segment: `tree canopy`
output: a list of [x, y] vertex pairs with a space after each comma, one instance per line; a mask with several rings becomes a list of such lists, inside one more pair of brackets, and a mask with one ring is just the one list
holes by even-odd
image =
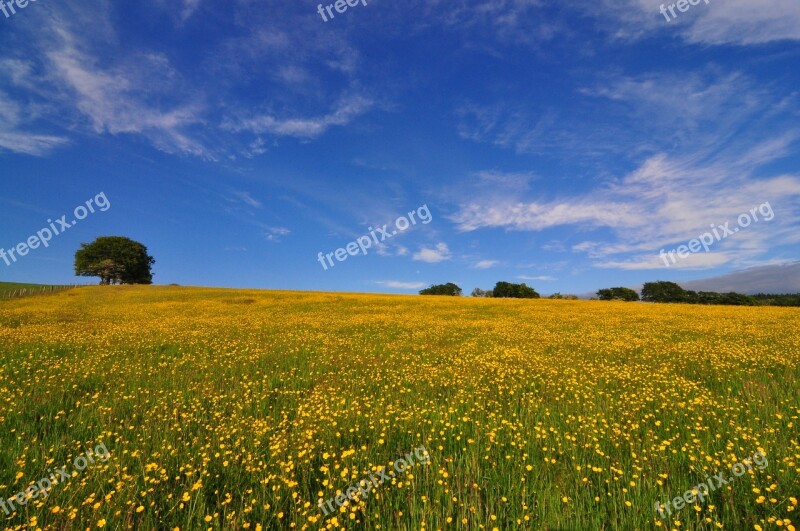
[[631, 302], [640, 300], [639, 294], [635, 291], [629, 288], [621, 287], [616, 287], [614, 288], [602, 289], [596, 292], [599, 299], [609, 301], [614, 300], [618, 300]]
[[529, 287], [525, 283], [519, 284], [515, 284], [501, 281], [497, 283], [495, 287], [492, 291], [492, 296], [496, 298], [540, 298], [540, 295], [533, 288]]
[[642, 300], [648, 302], [673, 303], [706, 304], [749, 306], [757, 305], [759, 301], [755, 297], [734, 292], [722, 293], [685, 290], [676, 283], [660, 281], [658, 282], [645, 283], [642, 289]]
[[645, 283], [641, 291], [641, 299], [646, 302], [687, 302], [687, 296], [686, 291], [677, 284], [673, 282], [661, 281]]
[[75, 274], [79, 276], [100, 277], [100, 285], [117, 284], [152, 284], [152, 273], [151, 268], [155, 261], [147, 252], [147, 248], [142, 244], [125, 237], [98, 237], [93, 243], [82, 243], [80, 248], [75, 252]]
[[431, 295], [454, 296], [461, 296], [462, 290], [459, 286], [453, 283], [446, 283], [448, 284], [433, 285], [428, 288], [424, 289], [420, 291], [420, 295]]

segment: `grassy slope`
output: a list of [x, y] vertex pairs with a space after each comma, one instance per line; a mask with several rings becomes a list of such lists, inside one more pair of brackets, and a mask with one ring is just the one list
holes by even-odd
[[51, 293], [71, 288], [71, 286], [61, 285], [49, 285], [21, 283], [0, 282], [0, 299], [25, 295]]
[[90, 287], [45, 297], [25, 298], [0, 306], [0, 497], [7, 499], [52, 468], [71, 464], [77, 454], [104, 441], [113, 456], [107, 463], [97, 463], [7, 519], [9, 528], [36, 517], [42, 530], [88, 527], [159, 529], [248, 529], [317, 528], [325, 523], [316, 504], [424, 444], [432, 464], [404, 472], [328, 523], [351, 529], [652, 529], [658, 523], [652, 508], [762, 449], [770, 463], [713, 492], [710, 500], [674, 514], [682, 529], [769, 529], [768, 519], [800, 520], [791, 499], [800, 497], [800, 368], [800, 313], [796, 309], [674, 306], [576, 301], [517, 301], [194, 289], [174, 287]]

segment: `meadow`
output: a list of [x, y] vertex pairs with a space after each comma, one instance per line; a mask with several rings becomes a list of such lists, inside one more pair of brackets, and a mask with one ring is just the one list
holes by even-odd
[[[485, 299], [276, 292], [168, 287], [103, 286], [0, 302], [0, 498], [9, 500], [56, 469], [70, 465], [71, 477], [7, 515], [0, 509], [0, 529], [212, 529], [488, 529], [572, 530], [617, 529], [794, 529], [800, 522], [800, 310], [793, 308], [659, 305], [615, 302]], [[325, 516], [317, 505], [423, 445], [430, 462], [419, 463], [371, 490], [368, 497]], [[759, 451], [769, 464], [748, 471], [662, 521], [654, 508]], [[79, 472], [71, 467], [76, 457], [102, 444], [110, 455]]]
[[68, 289], [72, 289], [77, 286], [65, 285], [46, 285], [23, 283], [16, 283], [0, 282], [0, 299], [6, 299], [37, 295], [54, 293]]

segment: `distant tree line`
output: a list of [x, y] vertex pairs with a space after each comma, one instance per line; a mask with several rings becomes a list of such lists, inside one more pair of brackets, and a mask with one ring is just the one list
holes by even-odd
[[[525, 283], [517, 284], [501, 281], [496, 283], [494, 289], [486, 291], [476, 287], [471, 294], [474, 297], [513, 298], [538, 299], [540, 296], [534, 288], [527, 286]], [[462, 292], [461, 288], [452, 282], [446, 284], [434, 285], [420, 291], [420, 295], [432, 295], [461, 296]]]
[[597, 292], [597, 297], [602, 300], [639, 301], [661, 303], [677, 303], [711, 305], [761, 306], [800, 306], [800, 294], [788, 295], [770, 295], [766, 294], [746, 295], [734, 292], [723, 293], [700, 291], [686, 290], [674, 282], [658, 281], [644, 284], [641, 291], [641, 299], [634, 290], [627, 288], [616, 288], [602, 289]]
[[553, 294], [548, 297], [549, 299], [560, 300], [579, 300], [579, 297], [577, 295], [567, 294], [562, 295], [562, 294], [558, 292]]
[[[632, 289], [624, 287], [607, 288], [597, 291], [597, 299], [605, 301], [619, 301], [634, 302], [639, 301], [661, 303], [676, 303], [712, 305], [763, 306], [800, 306], [800, 294], [773, 295], [769, 294], [747, 295], [734, 292], [722, 293], [686, 290], [674, 282], [658, 281], [643, 284], [641, 295]], [[541, 298], [534, 288], [528, 286], [524, 283], [518, 284], [500, 281], [490, 290], [475, 288], [471, 293], [472, 297], [512, 298], [535, 299]], [[420, 291], [420, 295], [462, 296], [462, 289], [454, 283], [449, 283], [430, 286]], [[548, 297], [552, 299], [578, 300], [578, 296], [556, 293]]]

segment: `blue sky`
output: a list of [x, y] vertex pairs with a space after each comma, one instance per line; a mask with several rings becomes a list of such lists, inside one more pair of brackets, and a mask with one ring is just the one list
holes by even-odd
[[[59, 236], [8, 265], [0, 261], [0, 281], [73, 283], [72, 257], [79, 244], [103, 235], [125, 235], [144, 243], [156, 259], [154, 282], [234, 287], [411, 293], [432, 283], [454, 281], [467, 291], [503, 280], [529, 283], [541, 293], [588, 293], [607, 286], [638, 286], [649, 280], [693, 281], [722, 278], [731, 289], [800, 292], [800, 4], [795, 0], [714, 0], [697, 4], [667, 23], [656, 2], [640, 0], [554, 2], [540, 0], [365, 2], [323, 22], [315, 2], [172, 0], [128, 2], [38, 0], [0, 22], [0, 248], [9, 249], [102, 192], [112, 207], [92, 213]], [[382, 244], [325, 270], [316, 259], [425, 204], [433, 221], [414, 225]], [[768, 202], [772, 215], [667, 266], [659, 256], [707, 232]]]

